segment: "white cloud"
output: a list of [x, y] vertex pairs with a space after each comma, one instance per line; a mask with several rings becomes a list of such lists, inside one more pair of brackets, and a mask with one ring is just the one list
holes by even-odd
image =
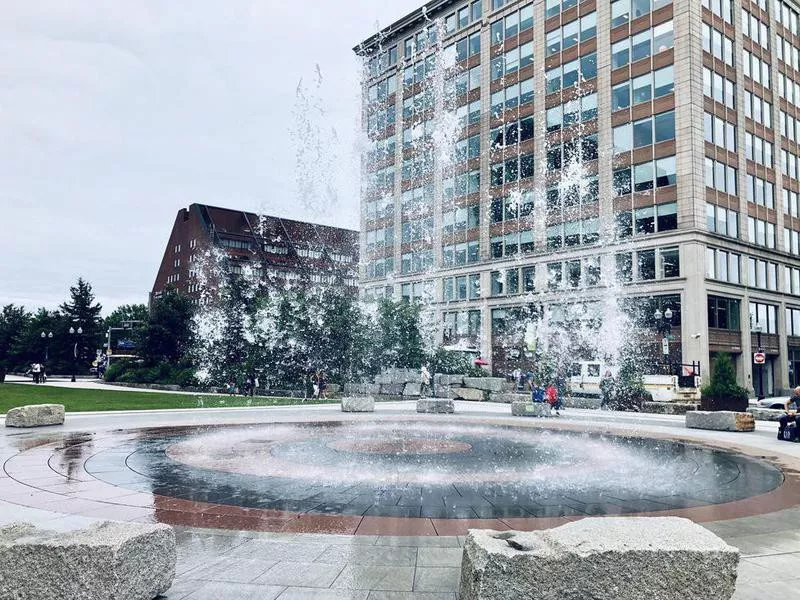
[[[190, 3], [171, 0], [39, 0], [35, 3], [14, 0], [4, 3], [0, 31], [0, 254], [0, 303], [55, 306], [65, 298], [69, 285], [82, 274], [109, 308], [123, 302], [146, 301], [176, 212], [194, 201], [354, 227], [358, 224], [358, 189], [351, 152], [359, 110], [358, 68], [351, 48], [371, 34], [377, 21], [387, 24], [417, 7], [419, 0], [394, 1], [390, 6], [369, 2], [198, 0]], [[340, 200], [335, 213], [311, 215], [317, 204], [295, 200], [294, 155], [290, 133], [295, 90], [300, 78], [312, 79], [316, 63], [323, 69], [325, 108], [345, 147], [337, 184]]]

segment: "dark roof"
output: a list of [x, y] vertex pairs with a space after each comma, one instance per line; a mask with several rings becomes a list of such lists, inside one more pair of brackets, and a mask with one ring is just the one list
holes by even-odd
[[362, 56], [370, 54], [382, 42], [386, 40], [392, 40], [405, 31], [416, 26], [421, 22], [428, 19], [432, 20], [438, 16], [438, 14], [451, 5], [455, 4], [460, 0], [431, 0], [424, 5], [368, 38], [353, 48], [353, 51], [358, 55]]
[[198, 210], [206, 228], [218, 234], [227, 234], [235, 236], [259, 237], [266, 241], [283, 241], [294, 245], [303, 244], [312, 246], [337, 247], [351, 252], [351, 246], [357, 245], [359, 232], [355, 230], [324, 225], [265, 215], [259, 215], [249, 212], [201, 204], [192, 204], [188, 210]]

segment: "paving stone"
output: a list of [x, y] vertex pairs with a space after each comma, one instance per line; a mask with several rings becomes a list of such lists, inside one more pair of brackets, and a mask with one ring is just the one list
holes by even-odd
[[279, 562], [255, 579], [252, 583], [285, 586], [299, 586], [319, 588], [328, 588], [338, 576], [344, 567], [344, 562], [337, 564], [327, 564], [318, 562], [310, 563], [286, 562]]
[[462, 548], [418, 548], [416, 567], [456, 567], [460, 568], [462, 557]]
[[347, 565], [331, 587], [336, 588], [365, 590], [412, 591], [414, 582], [414, 567], [410, 567], [359, 565]]
[[448, 592], [396, 592], [374, 591], [369, 594], [368, 600], [456, 600], [456, 594]]
[[232, 557], [224, 556], [209, 564], [204, 564], [193, 569], [185, 574], [185, 579], [212, 580], [210, 581], [228, 582], [249, 583], [276, 565], [278, 561], [267, 561], [259, 559], [246, 559], [239, 557]]
[[363, 565], [394, 566], [415, 566], [417, 558], [417, 549], [413, 547], [369, 546], [353, 546], [349, 547], [343, 546], [330, 546], [317, 558], [316, 562], [334, 564]]
[[462, 544], [457, 536], [378, 536], [375, 545], [380, 546], [387, 546], [434, 547], [460, 547]]
[[283, 592], [285, 588], [281, 586], [268, 586], [249, 584], [225, 582], [209, 582], [189, 595], [186, 600], [275, 600]]
[[431, 592], [454, 592], [458, 590], [460, 581], [461, 571], [460, 567], [417, 567], [414, 579], [414, 591]]
[[243, 557], [248, 558], [257, 556], [265, 560], [300, 562], [312, 562], [324, 552], [325, 546], [314, 544], [296, 544], [280, 542], [268, 542], [260, 540], [252, 540], [232, 550], [228, 555], [232, 557]]
[[368, 590], [339, 590], [303, 587], [288, 587], [278, 598], [278, 600], [367, 600], [370, 593]]

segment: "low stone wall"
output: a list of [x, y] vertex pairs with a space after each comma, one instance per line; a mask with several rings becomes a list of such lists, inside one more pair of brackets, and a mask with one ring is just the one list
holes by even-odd
[[25, 428], [63, 424], [65, 419], [65, 409], [64, 405], [58, 404], [40, 404], [38, 405], [27, 405], [10, 409], [6, 415], [5, 422], [6, 427], [14, 427]]
[[585, 396], [568, 396], [562, 399], [562, 403], [564, 407], [568, 408], [591, 409], [601, 409], [601, 400], [599, 397]]
[[513, 416], [541, 417], [548, 417], [552, 416], [552, 409], [550, 404], [541, 402], [524, 402], [511, 402], [511, 411]]
[[683, 415], [688, 412], [697, 410], [698, 404], [693, 403], [671, 402], [644, 402], [642, 412], [654, 414], [662, 414]]
[[530, 532], [470, 530], [463, 549], [460, 589], [460, 600], [503, 600], [519, 598], [530, 600], [643, 600], [729, 600], [735, 591], [739, 551], [709, 531], [687, 519], [671, 517], [653, 518], [609, 518], [586, 518], [551, 530]]
[[777, 422], [786, 412], [780, 409], [758, 408], [752, 407], [747, 409], [748, 413], [752, 414], [755, 420], [772, 421]]
[[104, 522], [86, 529], [64, 533], [41, 530], [29, 524], [18, 524], [0, 529], [0, 597], [18, 600], [55, 600], [85, 598], [96, 600], [150, 600], [166, 592], [171, 586], [175, 575], [176, 561], [176, 541], [174, 532], [170, 526]]
[[755, 431], [755, 420], [752, 414], [745, 412], [721, 411], [694, 411], [686, 413], [686, 427], [711, 430], [743, 432]]
[[375, 406], [374, 398], [370, 397], [346, 397], [341, 399], [341, 408], [342, 412], [374, 412]]
[[452, 400], [444, 399], [418, 399], [416, 406], [416, 412], [421, 413], [454, 414], [454, 404]]

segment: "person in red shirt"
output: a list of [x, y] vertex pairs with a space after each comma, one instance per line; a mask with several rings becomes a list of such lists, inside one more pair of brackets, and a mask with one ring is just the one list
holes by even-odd
[[554, 385], [551, 384], [546, 387], [545, 394], [546, 400], [556, 412], [556, 416], [557, 415], [561, 416], [559, 411], [561, 407], [561, 403], [558, 396], [558, 391]]

